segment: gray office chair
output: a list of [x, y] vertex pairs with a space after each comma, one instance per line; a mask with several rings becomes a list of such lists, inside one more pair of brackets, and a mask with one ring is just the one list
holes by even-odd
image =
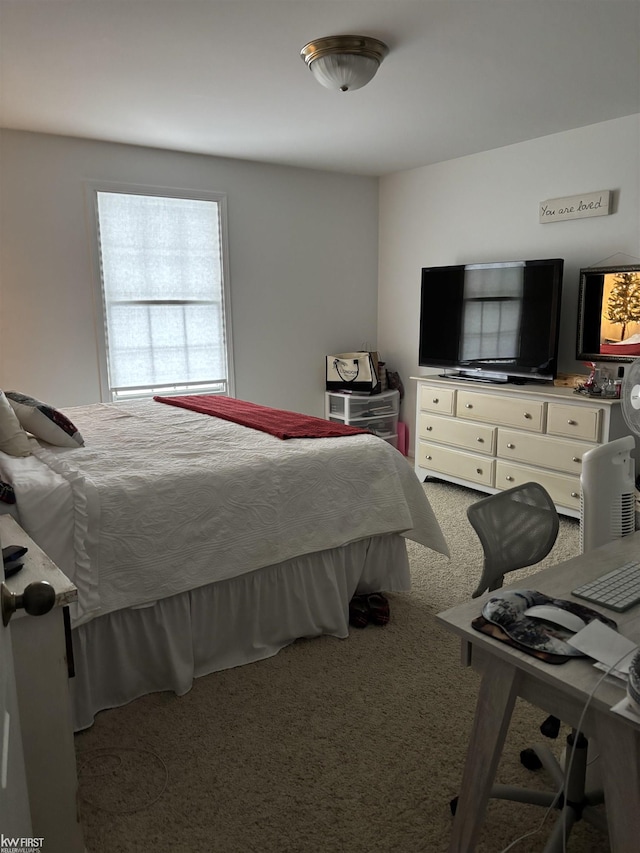
[[481, 542], [484, 554], [483, 570], [478, 586], [472, 595], [474, 599], [487, 591], [492, 591], [502, 586], [506, 573], [536, 564], [547, 556], [555, 544], [559, 529], [559, 518], [553, 502], [545, 489], [538, 483], [530, 482], [492, 495], [469, 506], [467, 516]]
[[[468, 519], [479, 537], [484, 553], [484, 561], [481, 579], [472, 597], [477, 597], [502, 586], [506, 573], [538, 563], [548, 555], [556, 541], [559, 528], [559, 518], [551, 497], [539, 483], [529, 482], [487, 497], [471, 505], [467, 511]], [[547, 792], [506, 785], [493, 785], [491, 797], [549, 807], [553, 805], [562, 812], [550, 836], [543, 853], [563, 853], [563, 837], [567, 838], [574, 823], [582, 818], [606, 832], [606, 819], [592, 807], [604, 801], [602, 790], [586, 793], [587, 739], [579, 733], [568, 779], [565, 783], [565, 769], [545, 744], [538, 744], [521, 752], [520, 757], [524, 766], [533, 770], [544, 767], [551, 776], [556, 790]], [[552, 738], [558, 735], [560, 720], [550, 716], [541, 726], [542, 733]], [[575, 729], [567, 737], [567, 757], [571, 754], [576, 737]], [[451, 803], [451, 810], [455, 814], [457, 803], [457, 797]]]

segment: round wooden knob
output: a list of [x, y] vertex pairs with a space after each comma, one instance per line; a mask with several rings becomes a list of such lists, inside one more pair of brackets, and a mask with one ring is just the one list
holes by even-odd
[[17, 597], [22, 599], [22, 603], [17, 606], [22, 606], [29, 615], [37, 616], [46, 614], [53, 608], [55, 601], [55, 591], [53, 586], [47, 581], [39, 581], [30, 584], [26, 587], [22, 595]]
[[4, 583], [2, 584], [1, 593], [1, 607], [3, 624], [7, 626], [13, 614], [19, 609], [23, 609], [30, 615], [36, 616], [45, 614], [53, 608], [56, 596], [54, 588], [48, 581], [38, 581], [28, 585], [22, 594], [15, 594], [10, 592]]

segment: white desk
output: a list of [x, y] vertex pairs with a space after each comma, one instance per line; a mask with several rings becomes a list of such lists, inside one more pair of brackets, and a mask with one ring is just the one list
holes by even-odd
[[[449, 849], [450, 853], [471, 853], [475, 848], [516, 698], [521, 697], [571, 726], [577, 725], [588, 697], [602, 673], [587, 658], [579, 658], [560, 665], [550, 665], [474, 630], [470, 625], [488, 598], [488, 594], [450, 609], [436, 616], [441, 624], [461, 637], [464, 665], [471, 665], [482, 673], [482, 677]], [[609, 710], [626, 695], [624, 687], [608, 677], [601, 683], [589, 705], [582, 727], [584, 734], [598, 740], [611, 848], [614, 853], [638, 853], [640, 833], [640, 725]], [[630, 536], [535, 574], [505, 588], [531, 588], [558, 598], [571, 598], [570, 591], [580, 583], [597, 577], [640, 554], [640, 531]], [[639, 605], [620, 615], [602, 607], [602, 612], [617, 622], [621, 633], [640, 645], [640, 609]]]

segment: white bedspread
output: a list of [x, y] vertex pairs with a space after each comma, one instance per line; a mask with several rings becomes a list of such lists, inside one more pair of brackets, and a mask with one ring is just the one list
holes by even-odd
[[72, 616], [75, 625], [124, 607], [141, 606], [165, 597], [309, 553], [335, 547], [373, 535], [399, 532], [441, 553], [448, 553], [446, 543], [422, 488], [406, 459], [389, 444], [374, 436], [358, 435], [341, 438], [286, 440], [205, 415], [149, 401], [126, 404], [100, 404], [64, 410], [85, 437], [85, 447], [77, 449], [51, 447], [32, 440], [34, 456], [23, 459], [0, 455], [0, 474], [16, 487], [18, 512], [23, 527], [77, 585], [80, 599]]

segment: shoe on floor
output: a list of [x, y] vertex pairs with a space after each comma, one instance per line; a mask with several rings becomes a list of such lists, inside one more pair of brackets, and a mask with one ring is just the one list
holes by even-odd
[[371, 621], [377, 625], [385, 625], [389, 622], [390, 616], [390, 607], [388, 599], [381, 593], [374, 593], [367, 596], [367, 602], [370, 614]]
[[369, 624], [371, 613], [366, 596], [355, 595], [351, 600], [349, 604], [349, 623], [356, 628], [364, 628]]

